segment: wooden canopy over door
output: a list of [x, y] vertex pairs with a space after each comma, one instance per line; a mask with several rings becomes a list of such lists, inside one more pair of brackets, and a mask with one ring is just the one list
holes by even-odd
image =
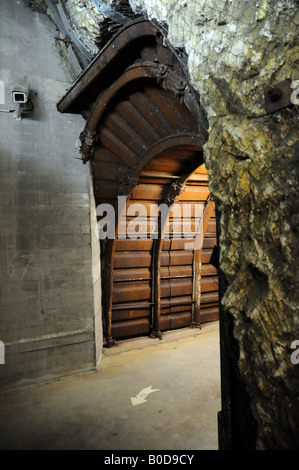
[[[81, 135], [81, 152], [84, 163], [90, 160], [93, 174], [94, 192], [97, 206], [106, 203], [113, 205], [116, 213], [116, 238], [102, 241], [103, 293], [103, 312], [106, 342], [108, 346], [113, 345], [115, 339], [147, 334], [160, 337], [162, 331], [201, 323], [218, 319], [217, 271], [208, 263], [216, 240], [216, 227], [213, 203], [209, 199], [207, 173], [203, 161], [202, 148], [208, 137], [206, 120], [199, 103], [199, 98], [189, 85], [183, 65], [174, 52], [165, 45], [165, 39], [159, 29], [143, 19], [128, 24], [115, 35], [75, 83], [58, 105], [59, 112], [82, 113], [86, 120], [86, 126]], [[174, 229], [165, 240], [165, 227], [158, 215], [154, 225], [150, 211], [153, 204], [181, 207], [190, 203], [202, 205], [204, 241], [200, 249], [190, 248], [196, 221], [195, 213], [190, 212], [190, 236], [178, 237]], [[126, 236], [121, 236], [117, 224], [119, 195], [126, 198], [125, 208], [127, 216], [125, 220]], [[134, 212], [135, 204], [142, 204], [143, 211], [136, 237], [128, 236], [128, 229], [141, 214]], [[178, 226], [183, 217], [170, 212], [168, 228]]]

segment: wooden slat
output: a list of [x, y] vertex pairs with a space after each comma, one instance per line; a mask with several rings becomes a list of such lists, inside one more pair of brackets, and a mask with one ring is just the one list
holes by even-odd
[[153, 244], [153, 240], [151, 239], [141, 240], [143, 239], [117, 239], [115, 242], [115, 250], [118, 251], [150, 251], [152, 248]]
[[156, 108], [154, 104], [146, 93], [137, 92], [130, 97], [130, 101], [134, 104], [133, 105], [146, 120], [159, 136], [161, 140], [161, 138], [165, 137], [174, 133], [173, 130], [158, 108]]
[[216, 230], [216, 220], [215, 218], [211, 218], [208, 224], [206, 235], [207, 236], [214, 236], [215, 238]]
[[140, 318], [144, 318], [149, 319], [150, 313], [150, 307], [146, 308], [128, 308], [129, 306], [126, 309], [126, 304], [124, 304], [122, 309], [113, 309], [112, 312], [112, 321], [114, 322], [125, 321]]
[[116, 105], [115, 109], [121, 116], [127, 120], [131, 127], [135, 129], [142, 137], [146, 142], [149, 147], [152, 143], [160, 139], [160, 135], [156, 132], [148, 122], [144, 116], [134, 106], [131, 99], [121, 102]]
[[188, 184], [188, 186], [191, 186], [190, 182], [191, 183], [202, 184], [206, 185], [208, 181], [208, 176], [207, 174], [195, 173], [190, 177]]
[[188, 308], [192, 305], [193, 301], [191, 295], [185, 295], [183, 296], [178, 296], [174, 298], [169, 298], [171, 297], [161, 299], [161, 306], [164, 311], [167, 311], [164, 309], [169, 309], [183, 306], [186, 309], [185, 307], [188, 306]]
[[119, 139], [120, 139], [124, 146], [127, 146], [131, 150], [133, 154], [139, 154], [144, 152], [148, 147], [147, 143], [137, 131], [130, 124], [125, 118], [115, 111], [108, 114], [104, 122], [106, 127]]
[[161, 318], [161, 330], [163, 331], [172, 329], [176, 329], [185, 327], [190, 325], [192, 320], [192, 316], [191, 312], [185, 312], [187, 313], [182, 313], [175, 315], [162, 315]]
[[[123, 163], [119, 158], [119, 157], [106, 147], [97, 141], [94, 146], [94, 157], [92, 161], [92, 165], [95, 162], [100, 162], [102, 166], [102, 170], [104, 168], [103, 167], [106, 162], [110, 162]], [[129, 166], [125, 165], [127, 169]]]
[[204, 250], [206, 248], [212, 248], [217, 244], [217, 240], [216, 237], [208, 237], [210, 238], [205, 238], [203, 242], [203, 246]]
[[200, 314], [202, 323], [211, 322], [217, 321], [219, 318], [219, 307], [213, 307], [211, 308], [206, 308], [208, 309], [202, 308], [201, 309]]
[[[161, 158], [154, 159], [147, 164], [146, 166], [146, 170], [162, 171], [166, 171], [171, 172], [174, 174], [180, 174], [183, 170], [185, 166], [186, 160], [186, 158], [182, 159], [177, 159], [169, 158], [168, 159], [166, 155]], [[176, 151], [176, 155], [180, 155], [177, 153]]]
[[129, 281], [133, 281], [135, 282], [139, 280], [150, 280], [151, 278], [151, 272], [149, 268], [129, 268], [125, 269], [116, 269], [114, 270], [114, 274], [113, 276], [114, 282]]
[[202, 277], [200, 282], [201, 288], [201, 292], [204, 292], [217, 291], [218, 287], [218, 276], [209, 276], [207, 277]]
[[179, 199], [181, 201], [198, 201], [202, 202], [206, 201], [210, 193], [209, 189], [205, 187], [197, 186], [193, 186], [191, 187], [186, 187], [186, 189], [182, 194]]
[[131, 267], [129, 268], [144, 267], [150, 267], [151, 265], [151, 254], [146, 252], [143, 255], [142, 252], [138, 253], [124, 252], [116, 252], [114, 258], [114, 267], [115, 269], [122, 268], [126, 268]]
[[209, 263], [210, 261], [210, 260], [212, 253], [213, 250], [211, 249], [203, 249], [202, 251], [201, 262], [204, 263]]
[[193, 252], [191, 251], [189, 252], [185, 251], [171, 252], [167, 252], [163, 251], [161, 254], [161, 266], [169, 266], [169, 265], [173, 266], [190, 265], [192, 264], [193, 256]]
[[149, 333], [150, 329], [150, 321], [147, 319], [133, 319], [135, 320], [115, 322], [112, 325], [112, 336], [117, 339], [119, 338], [139, 336], [144, 335]]
[[133, 190], [132, 193], [132, 198], [138, 200], [142, 201], [145, 200], [160, 201], [162, 198], [164, 188], [163, 185], [138, 184]]
[[117, 181], [119, 188], [119, 183], [122, 182], [128, 170], [128, 167], [117, 162], [113, 161], [105, 162], [104, 166], [102, 161], [94, 160], [92, 165], [93, 167], [94, 180], [105, 181], [109, 180], [112, 181]]
[[161, 279], [166, 278], [171, 278], [178, 277], [180, 278], [188, 276], [188, 277], [192, 277], [193, 272], [191, 264], [186, 266], [176, 266], [162, 267], [161, 270]]
[[109, 129], [103, 126], [98, 131], [98, 137], [101, 143], [105, 146], [123, 162], [127, 166], [131, 167], [136, 159], [135, 153], [125, 144]]
[[182, 112], [183, 105], [178, 110], [173, 102], [178, 101], [173, 98], [173, 94], [167, 90], [160, 90], [156, 87], [147, 87], [146, 92], [151, 99], [155, 105], [161, 112], [165, 118], [172, 128], [172, 133], [181, 131], [182, 132], [186, 131], [186, 129], [195, 128], [194, 121], [189, 117], [188, 123], [186, 121], [187, 112], [184, 116]]
[[108, 198], [112, 200], [114, 200], [117, 196], [119, 187], [119, 183], [114, 181], [104, 181], [94, 180], [94, 193], [95, 197], [99, 204], [101, 202], [102, 198]]
[[218, 303], [218, 291], [215, 291], [213, 292], [202, 293], [201, 295], [201, 305], [204, 304]]
[[218, 274], [217, 269], [213, 266], [210, 264], [203, 264], [201, 268], [201, 272], [202, 276], [208, 276], [212, 275], [217, 276]]
[[133, 290], [130, 285], [124, 283], [123, 285], [117, 284], [114, 285], [113, 294], [113, 303], [119, 303], [137, 301], [142, 301], [147, 300], [148, 302], [151, 298], [151, 288], [150, 283], [142, 282], [144, 283], [136, 283]]
[[193, 285], [192, 278], [186, 279], [182, 278], [184, 279], [173, 279], [165, 281], [161, 280], [161, 298], [172, 298], [176, 296], [187, 295], [192, 294]]

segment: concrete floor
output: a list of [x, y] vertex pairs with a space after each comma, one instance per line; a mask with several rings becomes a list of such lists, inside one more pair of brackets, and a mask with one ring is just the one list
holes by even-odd
[[[150, 343], [149, 339], [121, 342], [115, 349], [104, 352], [100, 367], [98, 371], [6, 392], [0, 395], [0, 450], [34, 449], [58, 450], [217, 450], [217, 413], [220, 409], [220, 378], [219, 331], [217, 322], [204, 326], [201, 331], [190, 329], [167, 333], [162, 341]], [[145, 402], [133, 406], [131, 397], [136, 397], [141, 391], [150, 386], [158, 390], [149, 394]]]

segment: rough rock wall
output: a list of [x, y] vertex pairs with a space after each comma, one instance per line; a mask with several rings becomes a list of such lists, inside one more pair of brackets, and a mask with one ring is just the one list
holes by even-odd
[[81, 0], [68, 0], [64, 3], [69, 13], [73, 23], [73, 26], [78, 36], [85, 46], [89, 49], [91, 53], [96, 54], [98, 51], [97, 43], [100, 41], [101, 33], [101, 25], [105, 20], [103, 16], [98, 12], [96, 8], [90, 0], [85, 1]]
[[115, 13], [118, 9], [125, 15], [130, 15], [132, 12], [127, 0], [105, 0], [102, 2], [103, 6], [107, 8], [108, 12], [104, 15], [93, 0], [65, 0], [64, 5], [72, 21], [72, 26], [78, 37], [93, 56], [97, 53], [102, 46], [117, 30], [122, 23], [119, 24], [115, 21], [117, 18], [113, 20], [109, 16], [109, 11]]
[[[298, 303], [298, 199], [297, 189], [298, 171], [298, 109], [293, 107], [267, 115], [264, 108], [264, 88], [289, 78], [299, 80], [298, 60], [299, 56], [297, 31], [299, 19], [297, 0], [171, 0], [130, 0], [132, 9], [168, 27], [168, 38], [172, 45], [186, 50], [191, 84], [199, 93], [210, 122], [210, 138], [205, 148], [206, 163], [210, 171], [210, 189], [221, 215], [221, 267], [228, 281], [228, 288], [223, 300], [224, 308], [233, 316], [235, 324], [234, 333], [240, 348], [239, 366], [252, 401], [253, 411], [258, 423], [258, 449], [298, 448], [299, 407], [298, 403], [299, 365], [291, 361], [291, 343], [299, 338]], [[82, 14], [86, 22], [83, 27], [88, 30], [96, 43], [100, 32], [88, 23], [95, 21], [94, 12], [87, 1], [67, 0], [76, 10], [82, 4]]]
[[205, 159], [210, 172], [209, 182], [212, 195], [221, 213], [221, 267], [228, 281], [228, 288], [223, 300], [224, 308], [233, 315], [235, 324], [234, 333], [240, 348], [239, 368], [244, 377], [258, 424], [258, 449], [298, 448], [298, 432], [299, 410], [298, 405], [299, 365], [292, 363], [290, 344], [299, 337], [298, 300], [298, 196], [297, 187], [299, 162], [298, 147], [298, 108], [288, 108], [267, 116], [264, 107], [264, 88], [289, 78], [293, 80], [299, 79], [298, 61], [299, 55], [297, 30], [299, 20], [298, 1], [286, 0], [253, 1], [202, 0], [130, 0], [136, 11], [144, 12], [149, 18], [168, 25], [168, 38], [172, 45], [186, 50], [191, 83], [201, 96], [201, 102], [207, 112], [210, 125], [210, 137], [205, 149]]

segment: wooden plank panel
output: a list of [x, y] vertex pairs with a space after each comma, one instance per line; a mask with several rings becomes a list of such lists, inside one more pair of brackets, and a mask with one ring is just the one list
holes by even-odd
[[171, 278], [180, 277], [180, 278], [185, 276], [192, 277], [193, 271], [191, 264], [186, 266], [176, 266], [162, 267], [161, 270], [161, 279], [170, 277]]
[[218, 276], [210, 276], [206, 277], [202, 277], [200, 282], [201, 288], [201, 292], [217, 291], [218, 287]]
[[215, 218], [211, 218], [209, 221], [207, 228], [206, 236], [211, 236], [212, 234], [215, 238], [216, 232], [216, 220]]
[[211, 308], [207, 308], [209, 309], [201, 308], [200, 310], [200, 314], [202, 323], [217, 321], [219, 318], [219, 307], [215, 307]]
[[161, 90], [156, 87], [146, 87], [146, 92], [156, 106], [164, 116], [167, 121], [173, 129], [173, 133], [179, 132], [183, 132], [187, 129], [193, 128], [196, 133], [196, 125], [194, 125], [194, 121], [191, 116], [188, 116], [187, 113], [182, 114], [182, 109], [186, 108], [182, 104], [179, 109], [174, 104], [177, 100], [172, 93], [167, 90]]
[[195, 173], [189, 178], [187, 185], [187, 186], [191, 186], [190, 182], [198, 184], [202, 184], [206, 185], [208, 181], [208, 176], [207, 174]]
[[[157, 53], [156, 44], [154, 43], [151, 47], [148, 45], [147, 45], [141, 50], [140, 55], [140, 56], [143, 60], [144, 61], [148, 61], [153, 62], [155, 61], [157, 57]], [[136, 59], [139, 60], [140, 62], [140, 59]]]
[[160, 139], [160, 135], [156, 132], [148, 122], [144, 116], [135, 108], [129, 97], [129, 100], [124, 101], [120, 102], [116, 105], [115, 109], [130, 125], [133, 128], [138, 132], [147, 143], [148, 146], [152, 145], [152, 143], [157, 141]]
[[126, 146], [131, 149], [132, 153], [136, 154], [140, 154], [144, 153], [148, 146], [146, 142], [142, 137], [136, 130], [136, 128], [131, 127], [130, 123], [127, 122], [127, 119], [115, 111], [111, 111], [107, 116], [104, 122], [105, 126]]
[[170, 298], [171, 294], [171, 290], [170, 286], [169, 281], [161, 281], [160, 291], [160, 295], [161, 299], [164, 298]]
[[140, 307], [139, 309], [135, 308], [133, 309], [127, 308], [126, 309], [124, 304], [124, 308], [120, 310], [112, 310], [112, 321], [114, 322], [125, 321], [140, 318], [145, 318], [149, 319], [150, 315], [151, 312], [150, 307], [141, 309]]
[[181, 159], [174, 159], [172, 154], [172, 158], [167, 158], [166, 154], [163, 158], [160, 158], [154, 159], [147, 163], [146, 168], [146, 170], [161, 171], [166, 171], [171, 172], [174, 174], [180, 174], [183, 170], [185, 167], [187, 158]]
[[115, 247], [116, 251], [149, 251], [152, 249], [153, 241], [152, 239], [117, 239], [115, 242]]
[[135, 153], [116, 136], [108, 129], [105, 127], [101, 127], [98, 131], [98, 137], [104, 146], [106, 146], [113, 154], [117, 155], [118, 159], [120, 160], [129, 167], [131, 167], [135, 161], [136, 157]]
[[202, 252], [201, 261], [203, 264], [211, 262], [210, 261], [210, 260], [212, 253], [213, 250], [211, 249], [203, 249]]
[[203, 304], [218, 303], [219, 298], [218, 295], [218, 291], [214, 291], [216, 292], [210, 292], [202, 293], [201, 296], [201, 305]]
[[188, 264], [189, 265], [193, 263], [193, 252], [191, 251], [179, 251], [175, 252], [171, 252], [170, 255], [170, 265], [184, 265]]
[[[186, 300], [185, 304], [179, 305], [172, 305], [170, 308], [170, 314], [172, 314], [184, 312], [191, 312], [192, 310], [192, 303], [188, 302], [188, 301], [187, 297]], [[189, 326], [192, 324], [188, 325]]]
[[102, 162], [94, 160], [92, 163], [94, 179], [99, 181], [104, 180], [113, 180], [118, 182], [118, 183], [122, 182], [128, 170], [128, 167], [117, 162], [113, 161], [105, 162], [104, 166]]
[[166, 137], [174, 133], [171, 127], [159, 110], [150, 99], [147, 93], [137, 92], [130, 96], [130, 100], [133, 105], [139, 112], [147, 121], [150, 125], [161, 138]]
[[147, 170], [142, 172], [141, 173], [139, 177], [139, 183], [142, 184], [156, 184], [169, 185], [174, 181], [180, 177], [172, 172], [153, 170]]
[[172, 298], [176, 296], [186, 295], [190, 294], [191, 295], [193, 291], [193, 279], [191, 278], [187, 278], [185, 279], [172, 279], [170, 282], [171, 292], [171, 296]]
[[212, 275], [217, 276], [218, 274], [217, 269], [213, 266], [210, 264], [203, 264], [201, 268], [201, 275], [204, 276], [208, 276]]
[[176, 296], [189, 295], [191, 295], [193, 290], [193, 285], [192, 278], [183, 278], [179, 279], [161, 280], [161, 299], [169, 297], [167, 298], [175, 299]]
[[161, 329], [162, 331], [181, 328], [191, 325], [192, 318], [191, 311], [190, 312], [182, 313], [175, 315], [176, 314], [170, 315], [162, 315], [161, 318]]
[[134, 289], [132, 289], [131, 285], [123, 284], [124, 285], [116, 284], [114, 285], [113, 294], [113, 300], [112, 298], [114, 304], [127, 302], [138, 301], [143, 301], [145, 300], [150, 301], [151, 297], [151, 288], [150, 283], [144, 283], [138, 282], [134, 287]]
[[102, 202], [102, 198], [108, 198], [114, 200], [117, 196], [119, 188], [119, 182], [111, 181], [101, 181], [94, 179], [94, 194], [96, 202], [98, 203]]
[[141, 201], [145, 200], [149, 200], [160, 201], [162, 198], [164, 188], [163, 185], [162, 185], [137, 184], [139, 185], [136, 185], [132, 192], [132, 197], [133, 199], [137, 199]]
[[163, 44], [163, 38], [158, 36], [157, 41], [156, 57], [155, 60], [159, 59], [159, 63], [166, 64], [172, 68], [176, 67], [175, 68], [178, 74], [181, 75], [183, 73], [177, 59], [171, 50]]
[[[118, 157], [118, 156], [113, 153], [106, 147], [97, 141], [94, 146], [94, 157], [92, 160], [92, 166], [95, 161], [103, 163], [110, 162], [122, 163], [122, 162]], [[129, 168], [129, 165], [125, 167]]]
[[149, 280], [151, 279], [151, 272], [149, 268], [129, 268], [125, 269], [115, 269], [113, 274], [113, 278], [114, 282], [128, 281]]
[[116, 252], [114, 256], [114, 267], [115, 269], [122, 268], [127, 268], [130, 266], [131, 268], [144, 267], [150, 267], [151, 265], [151, 257], [150, 253], [144, 252], [146, 253], [138, 252], [140, 253], [128, 252]]
[[149, 333], [150, 329], [150, 323], [149, 319], [134, 319], [134, 320], [115, 322], [112, 325], [112, 337], [117, 339], [119, 338], [139, 336], [144, 335]]
[[180, 201], [198, 201], [202, 202], [206, 201], [210, 194], [210, 193], [209, 189], [203, 186], [194, 186], [190, 187], [186, 187], [186, 189], [179, 198]]
[[184, 295], [182, 296], [178, 296], [174, 298], [169, 298], [171, 297], [165, 298], [164, 297], [161, 301], [161, 306], [165, 308], [167, 307], [181, 305], [192, 305], [193, 301], [192, 300], [192, 296], [190, 295]]

